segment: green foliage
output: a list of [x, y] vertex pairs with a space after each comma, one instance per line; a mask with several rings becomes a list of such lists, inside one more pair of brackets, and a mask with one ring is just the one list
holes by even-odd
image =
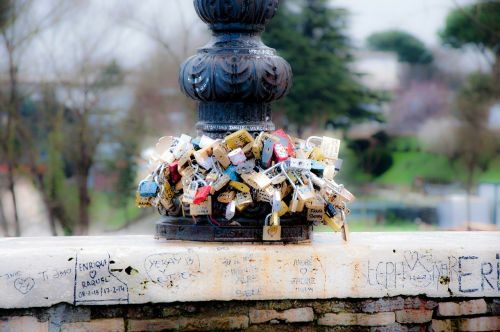
[[467, 44], [473, 44], [489, 48], [496, 53], [500, 53], [500, 2], [496, 1], [479, 1], [478, 3], [452, 10], [447, 16], [445, 28], [440, 33], [442, 42], [456, 48], [460, 48]]
[[385, 132], [378, 132], [369, 139], [363, 139], [353, 140], [349, 142], [349, 148], [353, 150], [357, 159], [357, 167], [367, 174], [374, 178], [376, 178], [380, 176], [390, 169], [393, 163], [392, 153], [388, 147], [389, 137]]
[[393, 52], [397, 54], [400, 62], [405, 62], [411, 64], [428, 64], [433, 61], [433, 57], [430, 51], [426, 47], [423, 42], [407, 32], [396, 30], [391, 30], [387, 31], [371, 34], [367, 39], [367, 43], [370, 48], [375, 50]]
[[289, 0], [282, 3], [277, 15], [271, 22], [263, 36], [265, 43], [274, 48], [291, 64], [293, 71], [293, 86], [288, 96], [277, 104], [284, 108], [289, 119], [300, 127], [312, 122], [323, 123], [327, 120], [343, 119], [347, 114], [350, 120], [356, 120], [368, 117], [372, 114], [364, 108], [363, 104], [373, 103], [375, 99], [375, 94], [364, 87], [358, 82], [357, 76], [348, 68], [353, 59], [351, 54], [352, 48], [345, 31], [347, 23], [347, 15], [344, 10], [330, 7], [327, 0]]

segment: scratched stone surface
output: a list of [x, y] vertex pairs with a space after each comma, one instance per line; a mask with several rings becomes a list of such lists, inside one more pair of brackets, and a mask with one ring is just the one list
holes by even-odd
[[63, 302], [79, 305], [161, 303], [181, 301], [348, 298], [362, 298], [405, 295], [426, 295], [430, 297], [500, 297], [500, 232], [463, 233], [457, 232], [429, 232], [425, 233], [353, 233], [349, 244], [342, 243], [338, 234], [315, 233], [312, 243], [295, 245], [233, 244], [158, 241], [149, 236], [26, 238], [0, 240], [0, 308], [44, 307]]

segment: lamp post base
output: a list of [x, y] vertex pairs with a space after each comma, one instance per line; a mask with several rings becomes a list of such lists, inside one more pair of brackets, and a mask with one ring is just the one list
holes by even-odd
[[171, 240], [203, 241], [206, 242], [270, 242], [293, 243], [308, 241], [310, 240], [311, 226], [305, 225], [303, 220], [297, 219], [281, 219], [281, 239], [278, 241], [263, 241], [263, 229], [262, 222], [258, 222], [254, 220], [237, 220], [242, 225], [232, 226], [216, 226], [208, 224], [194, 224], [192, 218], [167, 217], [156, 223], [156, 237]]

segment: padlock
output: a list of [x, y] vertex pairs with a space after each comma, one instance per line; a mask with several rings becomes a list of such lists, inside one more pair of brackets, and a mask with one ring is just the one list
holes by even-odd
[[326, 165], [324, 169], [323, 176], [324, 179], [329, 180], [333, 180], [336, 174], [335, 167], [334, 165]]
[[331, 227], [334, 232], [337, 232], [341, 230], [342, 226], [342, 225], [339, 219], [335, 217], [332, 218], [330, 217], [326, 214], [324, 214], [323, 217], [323, 223]]
[[209, 195], [208, 198], [204, 201], [199, 204], [190, 204], [190, 214], [194, 216], [205, 215], [212, 215], [212, 207], [211, 198]]
[[249, 173], [253, 171], [255, 167], [255, 159], [249, 159], [240, 164], [236, 167], [236, 171], [238, 174]]
[[282, 129], [279, 129], [271, 133], [273, 135], [278, 137], [282, 145], [287, 151], [288, 155], [293, 155], [294, 151], [292, 142], [292, 138]]
[[276, 143], [273, 148], [274, 152], [274, 158], [276, 161], [277, 162], [282, 162], [288, 159], [289, 157], [289, 155], [285, 147], [280, 143]]
[[325, 157], [322, 151], [319, 147], [314, 147], [312, 150], [310, 155], [309, 158], [310, 159], [318, 161], [322, 161], [326, 158]]
[[323, 208], [324, 210], [324, 205], [325, 205], [324, 201], [321, 197], [320, 195], [316, 194], [314, 199], [310, 200], [305, 203], [306, 208], [310, 209], [314, 209]]
[[[263, 241], [280, 241], [281, 239], [281, 227], [279, 224], [279, 218], [276, 212], [272, 214], [268, 215], [265, 220], [265, 224], [263, 227]], [[274, 222], [272, 225], [271, 221]]]
[[193, 181], [188, 184], [188, 187], [183, 190], [182, 202], [185, 203], [192, 204], [194, 200], [198, 190], [198, 186], [199, 186], [197, 181]]
[[298, 196], [300, 200], [304, 201], [304, 203], [315, 198], [315, 194], [314, 193], [309, 187], [305, 185], [302, 185], [297, 187]]
[[230, 186], [241, 192], [248, 193], [250, 192], [250, 188], [245, 184], [241, 182], [235, 181], [231, 181], [229, 182], [229, 186]]
[[296, 214], [298, 206], [299, 202], [298, 195], [297, 191], [295, 190], [293, 194], [292, 198], [290, 202], [289, 211]]
[[238, 181], [239, 179], [238, 175], [236, 171], [237, 167], [234, 165], [230, 165], [229, 168], [228, 166], [224, 172], [224, 173], [228, 175], [232, 181]]
[[241, 177], [245, 182], [247, 184], [255, 189], [260, 190], [265, 188], [271, 184], [271, 180], [267, 177], [264, 174], [253, 171], [254, 172], [243, 174], [241, 174]]
[[216, 143], [213, 147], [213, 155], [216, 159], [224, 168], [225, 169], [229, 167], [231, 162], [228, 156], [228, 152], [226, 148], [220, 143]]
[[256, 194], [256, 199], [257, 201], [266, 202], [271, 202], [273, 197], [274, 193], [276, 190], [274, 187], [270, 186], [267, 187], [261, 190], [258, 190]]
[[219, 194], [217, 198], [217, 200], [218, 202], [227, 204], [229, 203], [235, 198], [236, 194], [234, 191], [230, 190], [231, 191], [226, 191]]
[[254, 141], [253, 137], [248, 131], [244, 129], [241, 129], [225, 137], [224, 140], [227, 146], [232, 150], [243, 147], [249, 143], [251, 143]]
[[166, 181], [163, 183], [162, 196], [165, 198], [169, 200], [171, 200], [173, 199], [175, 195], [172, 187], [168, 181]]
[[201, 149], [209, 147], [215, 143], [215, 140], [205, 135], [202, 135], [200, 139], [199, 145]]
[[226, 207], [225, 217], [227, 220], [231, 220], [235, 215], [236, 211], [236, 203], [233, 199]]
[[215, 171], [210, 171], [206, 176], [204, 180], [209, 184], [211, 184], [215, 182], [219, 177], [220, 175]]
[[201, 148], [200, 144], [201, 138], [202, 137], [196, 137], [191, 140], [191, 142], [193, 145], [195, 151], [200, 150]]
[[276, 212], [280, 211], [281, 207], [281, 201], [282, 203], [281, 196], [281, 195], [279, 191], [275, 191], [273, 195], [272, 201], [271, 206], [272, 204], [272, 212]]
[[163, 197], [160, 201], [161, 204], [165, 210], [170, 210], [174, 205], [172, 200], [168, 200], [167, 198]]
[[194, 173], [195, 173], [195, 169], [191, 166], [187, 166], [178, 173], [180, 173], [182, 178], [187, 178], [191, 179], [192, 178]]
[[307, 211], [307, 220], [312, 222], [319, 223], [323, 221], [324, 210], [323, 206], [319, 208], [309, 208]]
[[342, 187], [339, 193], [338, 192], [338, 197], [339, 197], [341, 201], [350, 203], [351, 202], [355, 200], [355, 198], [353, 194], [344, 187], [342, 185]]
[[178, 161], [178, 170], [181, 175], [183, 171], [183, 170], [191, 164], [191, 156], [193, 155], [194, 151], [195, 150], [189, 150], [180, 157]]
[[228, 156], [232, 164], [237, 166], [242, 163], [246, 161], [247, 158], [246, 157], [242, 149], [240, 148], [238, 148], [234, 150], [230, 152], [229, 152]]
[[289, 209], [286, 203], [282, 201], [281, 202], [281, 206], [279, 211], [278, 212], [278, 216], [281, 217], [286, 214], [289, 210]]
[[310, 160], [311, 164], [311, 172], [321, 178], [321, 176], [322, 178], [324, 173], [325, 167], [321, 162], [314, 160]]
[[271, 166], [272, 159], [274, 151], [274, 146], [275, 142], [274, 142], [270, 139], [266, 139], [264, 142], [263, 148], [262, 152], [261, 163], [263, 167], [268, 168]]
[[254, 157], [252, 150], [253, 142], [251, 143], [249, 143], [241, 148], [247, 159], [249, 158], [253, 159]]
[[188, 135], [182, 134], [180, 138], [178, 140], [172, 152], [175, 158], [175, 159], [179, 159], [187, 150], [192, 149], [193, 149], [192, 144], [190, 143], [192, 138]]
[[327, 203], [325, 211], [325, 213], [328, 217], [333, 218], [337, 215], [337, 211], [333, 205], [334, 204], [328, 203]]
[[264, 136], [264, 132], [261, 132], [257, 137], [252, 144], [252, 152], [254, 156], [255, 159], [261, 159], [262, 153]]
[[175, 138], [172, 136], [164, 136], [160, 138], [159, 137], [158, 141], [155, 146], [156, 153], [161, 156], [164, 152], [169, 150], [172, 146], [174, 142]]
[[174, 184], [180, 181], [182, 177], [179, 172], [178, 169], [178, 161], [174, 161], [173, 163], [169, 164], [170, 180], [171, 178], [172, 183], [174, 183]]
[[292, 194], [293, 188], [293, 187], [289, 185], [285, 182], [283, 182], [280, 186], [280, 191], [282, 199], [286, 198], [291, 192]]
[[210, 156], [212, 151], [212, 147], [207, 147], [194, 152], [193, 154], [196, 161], [200, 166], [207, 170], [210, 170], [213, 166], [213, 161], [211, 157]]
[[287, 167], [291, 170], [307, 171], [311, 170], [312, 166], [312, 161], [308, 159], [289, 158], [287, 162]]
[[226, 174], [224, 174], [220, 176], [219, 177], [212, 185], [212, 189], [211, 194], [213, 194], [216, 192], [220, 190], [230, 182], [230, 177]]
[[338, 159], [339, 152], [340, 146], [341, 141], [337, 139], [329, 137], [323, 136], [320, 147], [325, 159]]
[[239, 191], [236, 195], [236, 205], [238, 206], [247, 205], [253, 203], [253, 200], [250, 193], [240, 192]]
[[145, 197], [141, 196], [139, 192], [137, 190], [136, 195], [136, 200], [135, 198], [136, 206], [139, 208], [145, 208], [150, 207], [152, 206], [151, 201], [152, 198], [150, 197]]
[[157, 194], [159, 188], [157, 183], [155, 181], [149, 180], [144, 180], [142, 181], [141, 181], [138, 187], [138, 191], [141, 197], [155, 197]]
[[211, 186], [209, 185], [205, 185], [207, 186], [200, 187], [197, 191], [193, 201], [193, 204], [197, 205], [205, 201], [209, 195], [211, 190]]

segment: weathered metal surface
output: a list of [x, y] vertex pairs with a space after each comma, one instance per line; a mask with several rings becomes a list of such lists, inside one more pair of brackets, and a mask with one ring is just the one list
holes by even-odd
[[257, 0], [251, 1], [229, 0], [195, 0], [194, 5], [199, 16], [213, 30], [213, 36], [210, 42], [182, 64], [179, 77], [179, 83], [182, 91], [191, 98], [198, 101], [199, 121], [196, 126], [199, 132], [218, 139], [229, 132], [244, 128], [253, 133], [273, 130], [270, 103], [284, 96], [291, 86], [292, 74], [289, 64], [272, 49], [263, 44], [260, 35], [266, 23], [275, 15], [279, 0]]
[[[214, 242], [261, 242], [263, 238], [263, 221], [250, 222], [241, 226], [221, 226], [193, 224], [191, 219], [187, 218], [167, 218], [167, 220], [159, 221], [156, 225], [156, 237], [163, 238], [169, 240], [184, 240]], [[281, 224], [281, 242], [286, 243], [295, 243], [305, 241], [310, 238], [310, 226], [304, 224], [300, 222], [288, 222], [282, 219]], [[241, 223], [243, 221], [237, 220]]]

